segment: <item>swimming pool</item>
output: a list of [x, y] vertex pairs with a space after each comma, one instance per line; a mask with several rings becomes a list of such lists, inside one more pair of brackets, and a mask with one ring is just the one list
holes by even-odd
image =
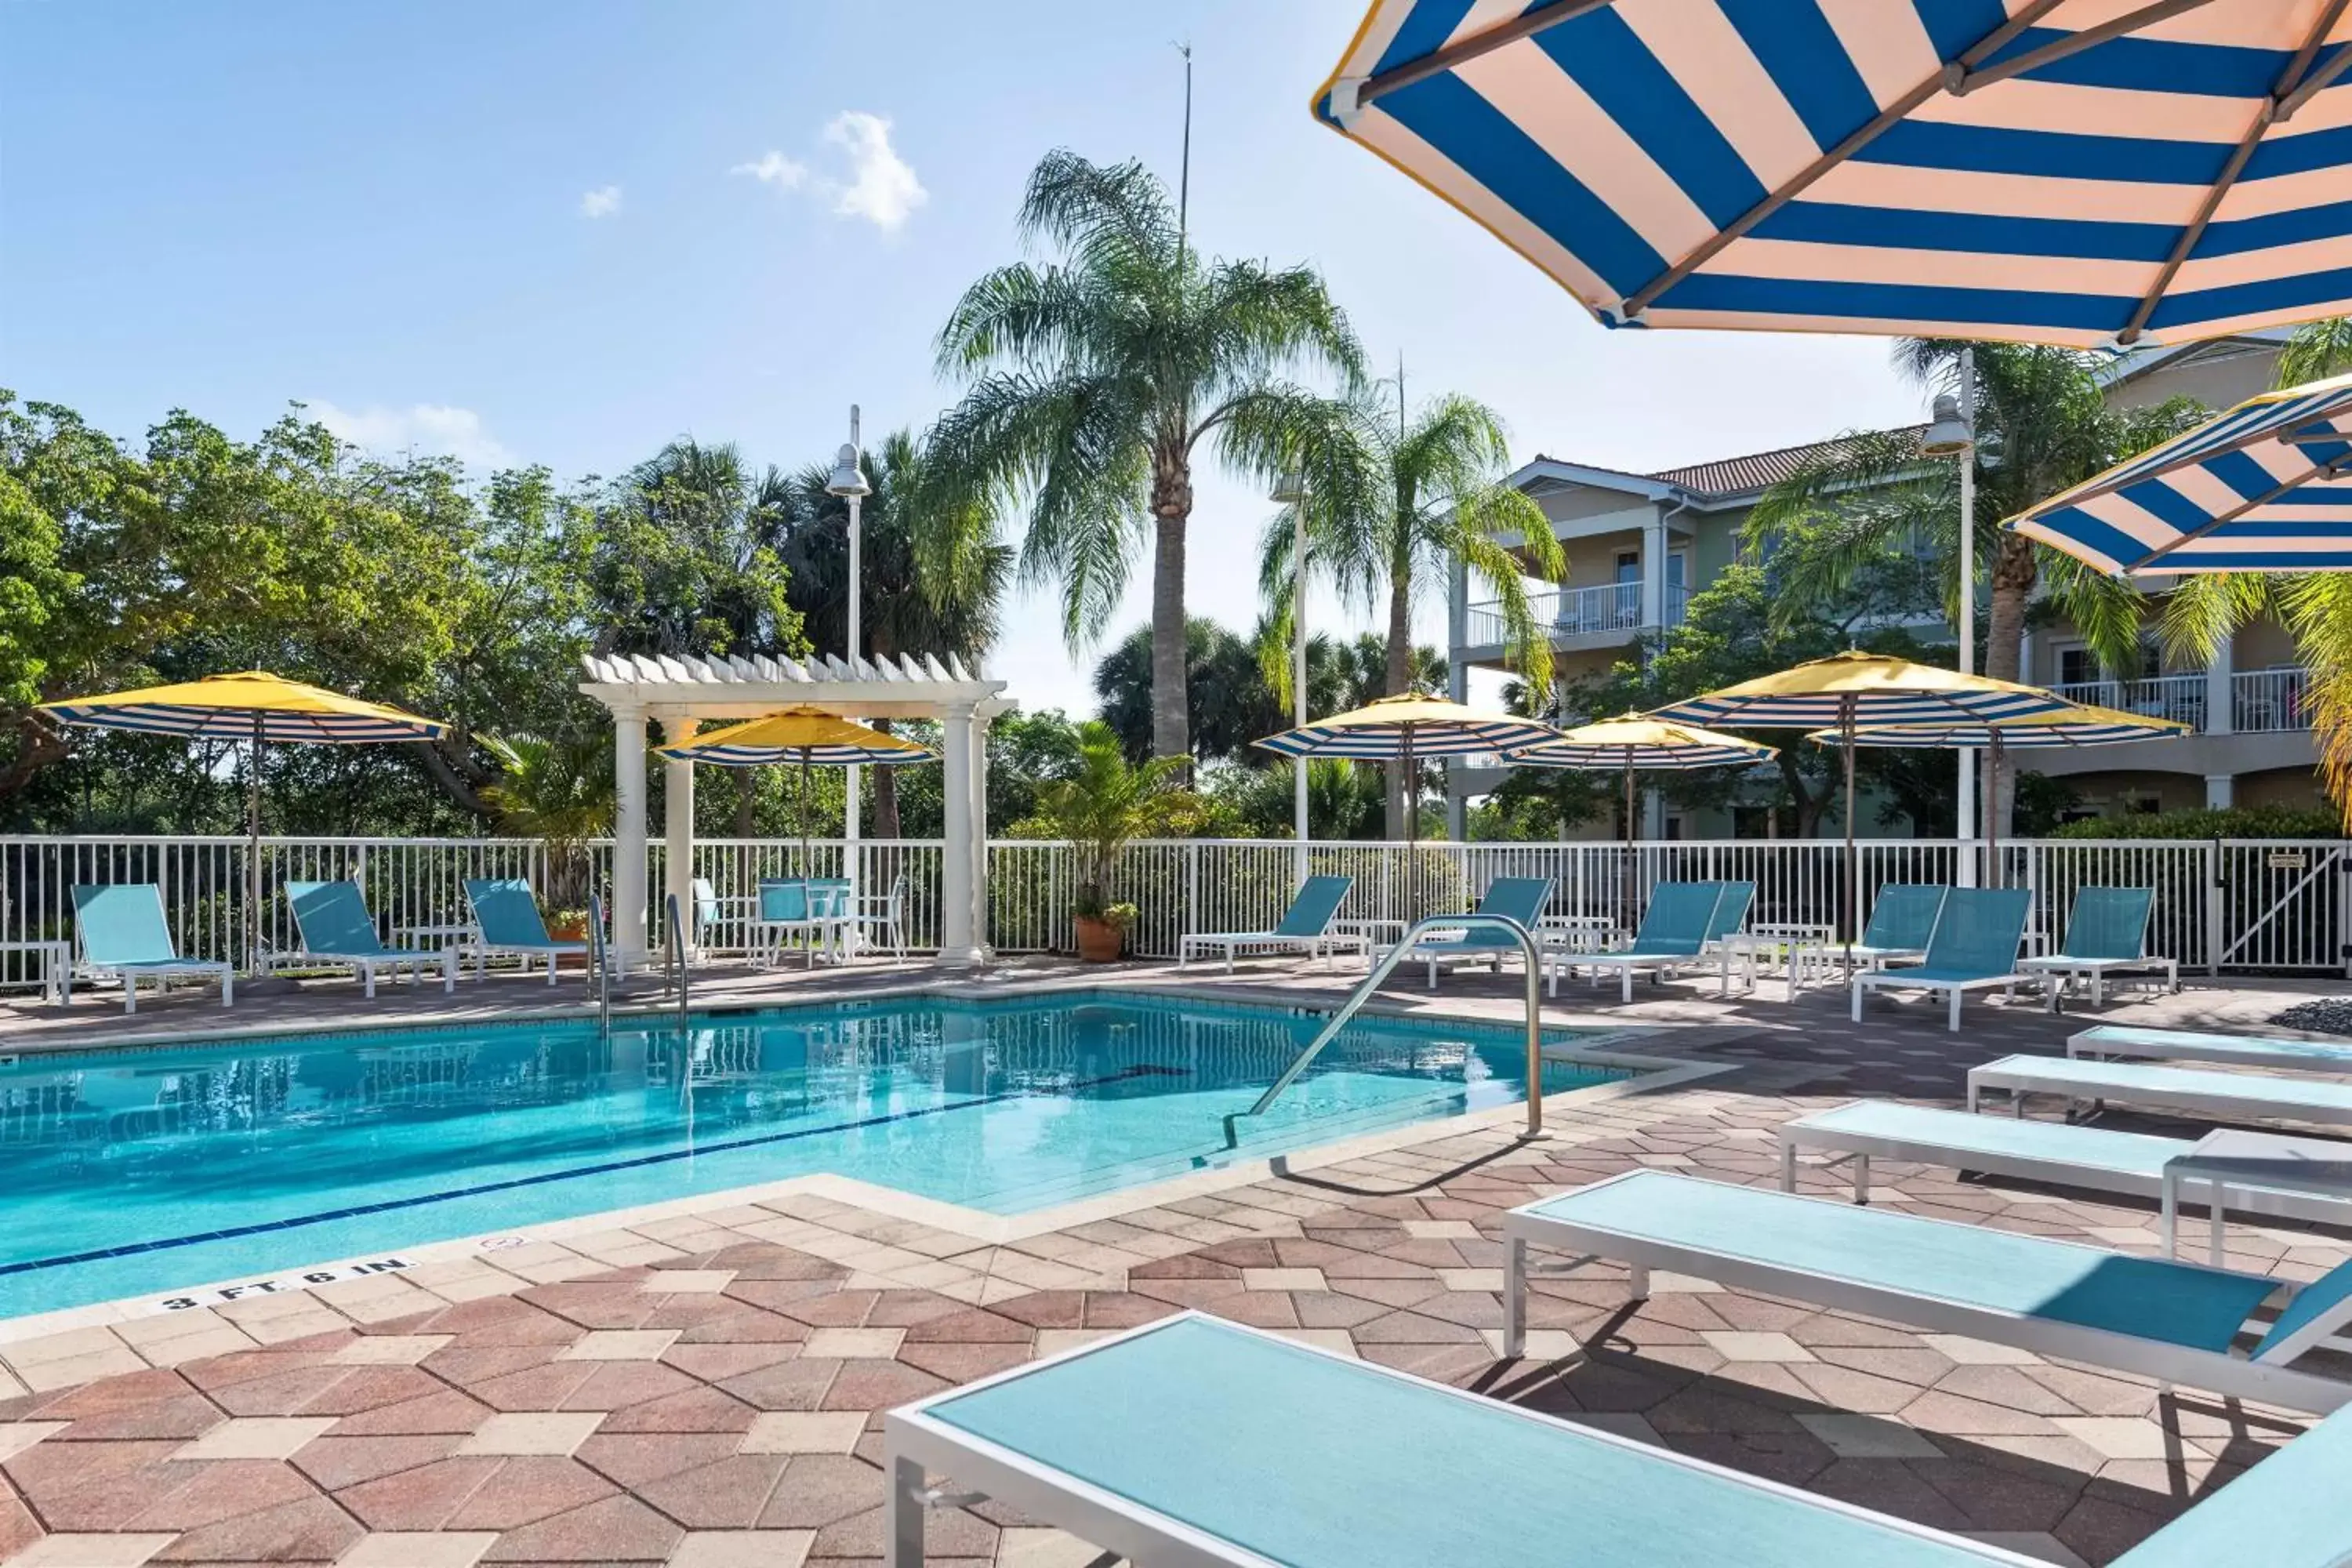
[[[1504, 1026], [1360, 1016], [1265, 1117], [1235, 1121], [1323, 1022], [1283, 1009], [1100, 991], [975, 1003], [910, 998], [695, 1016], [682, 1033], [674, 1020], [548, 1021], [247, 1039], [211, 1046], [28, 1057], [0, 1074], [0, 1317], [46, 1310], [828, 1172], [1005, 1215], [1213, 1166], [1521, 1100], [1525, 1079], [1524, 1038]], [[1587, 1066], [1546, 1062], [1547, 1094], [1622, 1075]]]

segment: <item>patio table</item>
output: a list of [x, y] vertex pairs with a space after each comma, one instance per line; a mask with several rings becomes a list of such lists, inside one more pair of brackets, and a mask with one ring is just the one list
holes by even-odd
[[21, 952], [31, 954], [38, 961], [43, 995], [61, 1005], [69, 1005], [71, 998], [71, 944], [68, 941], [48, 939], [0, 942], [0, 953]]
[[2219, 1268], [2224, 1257], [2225, 1194], [2231, 1187], [2306, 1194], [2352, 1203], [2352, 1144], [2337, 1140], [2290, 1136], [2242, 1129], [2220, 1129], [2204, 1135], [2191, 1150], [2165, 1163], [2161, 1197], [2160, 1236], [2166, 1258], [2175, 1255], [2178, 1205], [2183, 1183], [2208, 1184], [2210, 1223], [2209, 1258]]
[[459, 963], [470, 952], [474, 962], [474, 973], [478, 978], [486, 971], [487, 958], [480, 946], [478, 927], [471, 922], [397, 925], [393, 929], [395, 939], [421, 945], [427, 942], [438, 942], [441, 951], [453, 947], [458, 951]]
[[1728, 997], [1734, 959], [1744, 963], [1749, 987], [1754, 988], [1765, 963], [1783, 964], [1791, 995], [1817, 981], [1827, 982], [1832, 960], [1838, 945], [1833, 926], [1813, 922], [1760, 922], [1718, 940], [1721, 957], [1721, 994]]

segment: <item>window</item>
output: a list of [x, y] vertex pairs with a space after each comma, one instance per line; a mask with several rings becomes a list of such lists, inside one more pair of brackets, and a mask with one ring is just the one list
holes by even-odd
[[1641, 558], [1638, 551], [1619, 551], [1615, 556], [1615, 573], [1614, 581], [1619, 584], [1638, 584], [1641, 580]]
[[2127, 793], [2122, 799], [2122, 814], [2126, 816], [2160, 814], [2163, 808], [2161, 796], [2152, 793]]
[[1687, 587], [1688, 552], [1675, 551], [1668, 554], [1666, 562], [1666, 583], [1670, 589]]
[[2096, 661], [2087, 647], [2078, 644], [2062, 647], [2057, 650], [2059, 684], [2074, 685], [2096, 681], [2101, 679]]

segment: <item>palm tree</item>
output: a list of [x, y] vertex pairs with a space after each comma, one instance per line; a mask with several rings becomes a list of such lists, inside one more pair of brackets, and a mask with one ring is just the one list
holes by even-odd
[[961, 400], [942, 416], [929, 441], [936, 458], [972, 489], [1027, 503], [1020, 570], [1024, 580], [1059, 582], [1066, 637], [1074, 649], [1098, 633], [1123, 594], [1134, 553], [1149, 536], [1153, 549], [1153, 751], [1163, 757], [1190, 755], [1185, 701], [1185, 559], [1194, 460], [1208, 441], [1228, 467], [1261, 479], [1272, 478], [1291, 426], [1318, 400], [1286, 378], [1298, 369], [1358, 376], [1361, 353], [1346, 320], [1313, 268], [1204, 259], [1187, 247], [1181, 221], [1160, 182], [1137, 162], [1102, 167], [1066, 151], [1053, 152], [1032, 172], [1019, 217], [1024, 235], [1057, 247], [1059, 259], [1043, 267], [1019, 262], [984, 275], [961, 298], [937, 341], [941, 369], [971, 382]]
[[[1535, 686], [1549, 686], [1552, 665], [1549, 627], [1538, 617], [1527, 588], [1528, 573], [1556, 582], [1566, 571], [1565, 556], [1545, 514], [1529, 496], [1502, 480], [1508, 465], [1507, 440], [1497, 415], [1471, 397], [1447, 394], [1409, 412], [1399, 376], [1393, 400], [1373, 394], [1325, 405], [1297, 434], [1296, 449], [1306, 481], [1307, 567], [1367, 609], [1385, 609], [1384, 669], [1380, 696], [1413, 690], [1412, 606], [1422, 590], [1457, 561], [1496, 597], [1505, 628], [1507, 662]], [[1277, 625], [1287, 630], [1294, 584], [1294, 522], [1285, 516], [1268, 523], [1262, 549], [1261, 586]], [[1388, 767], [1388, 834], [1393, 839], [1406, 837], [1402, 764]]]
[[[2112, 668], [2136, 668], [2145, 598], [2135, 586], [2002, 528], [2000, 521], [2195, 424], [2207, 411], [2186, 397], [2147, 407], [2111, 406], [2095, 373], [2101, 362], [2092, 354], [2052, 346], [1975, 344], [1975, 557], [1989, 584], [1980, 670], [1991, 678], [2017, 680], [2027, 606], [2039, 588], [2076, 626], [2092, 649]], [[1745, 544], [1769, 563], [1778, 610], [1794, 618], [1850, 598], [1877, 574], [1925, 563], [1941, 577], [1948, 613], [1957, 616], [1960, 601], [1958, 465], [1921, 457], [1916, 429], [1850, 434], [1763, 494], [1748, 521]], [[1916, 381], [1939, 390], [1958, 391], [1964, 343], [1906, 338], [1894, 351], [1897, 366]], [[2013, 798], [2013, 774], [1985, 795], [1988, 823], [2006, 828]]]
[[[870, 454], [872, 492], [862, 500], [860, 514], [860, 634], [864, 657], [953, 657], [973, 668], [997, 638], [1013, 552], [997, 540], [993, 515], [980, 494], [949, 492], [911, 433], [902, 430], [887, 436]], [[828, 493], [829, 463], [806, 466], [783, 482], [782, 526], [774, 549], [790, 575], [785, 589], [813, 647], [824, 653], [842, 649], [847, 638], [847, 500]], [[898, 837], [900, 826], [894, 769], [874, 769], [874, 831], [883, 839]], [[888, 731], [888, 720], [875, 720], [876, 728]]]

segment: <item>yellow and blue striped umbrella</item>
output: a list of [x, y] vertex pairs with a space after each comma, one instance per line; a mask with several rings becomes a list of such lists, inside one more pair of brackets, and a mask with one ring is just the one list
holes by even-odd
[[2352, 311], [2351, 15], [2331, 0], [1376, 0], [1313, 105], [1315, 113], [1472, 217], [1566, 287], [1606, 324], [1930, 335], [2096, 345], [2173, 342]]
[[2075, 706], [2046, 690], [1885, 656], [1850, 650], [1657, 709], [1653, 717], [1685, 723], [1724, 723], [1744, 728], [1797, 728], [1832, 724], [1850, 729], [1857, 726], [1934, 722], [1958, 719], [2008, 720]]
[[929, 761], [934, 753], [915, 742], [864, 726], [844, 717], [802, 706], [704, 734], [678, 745], [659, 747], [656, 753], [668, 760], [743, 766], [794, 763], [821, 765], [887, 765]]
[[1762, 743], [1633, 712], [1569, 730], [1554, 739], [1512, 751], [1506, 759], [1513, 764], [1584, 770], [1635, 769], [1682, 770], [1752, 764], [1774, 757], [1777, 749]]
[[263, 671], [246, 671], [208, 677], [194, 681], [45, 703], [41, 709], [73, 725], [200, 738], [280, 743], [352, 743], [410, 742], [440, 738], [447, 730], [443, 723]]
[[261, 755], [268, 743], [384, 743], [436, 740], [446, 733], [446, 724], [263, 671], [254, 670], [211, 676], [194, 681], [45, 703], [40, 709], [72, 725], [246, 742], [251, 749], [247, 781], [247, 953], [251, 972], [260, 973], [261, 856], [259, 844]]
[[2352, 571], [2352, 374], [2263, 394], [2008, 521], [2007, 526], [2113, 574], [2170, 574], [2210, 571]]
[[[1954, 720], [1931, 723], [1889, 724], [1857, 727], [1853, 738], [1855, 746], [1948, 749], [2000, 745], [2003, 750], [2047, 749], [2164, 738], [2191, 733], [2187, 723], [2084, 703], [2005, 721]], [[1839, 745], [1843, 737], [1836, 729], [1823, 729], [1807, 737], [1819, 745]]]

